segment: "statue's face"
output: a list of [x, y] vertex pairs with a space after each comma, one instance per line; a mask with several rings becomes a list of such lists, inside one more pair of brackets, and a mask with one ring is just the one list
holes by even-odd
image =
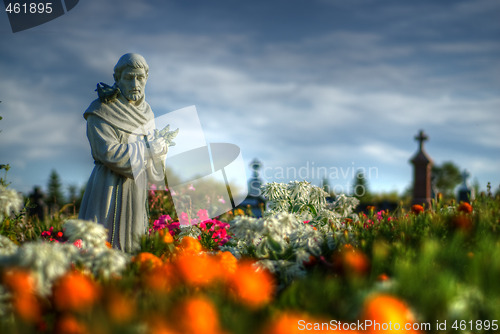
[[147, 79], [147, 76], [143, 68], [132, 68], [128, 67], [123, 70], [120, 78], [117, 83], [120, 90], [126, 99], [130, 101], [138, 101], [144, 97], [145, 91], [145, 87]]

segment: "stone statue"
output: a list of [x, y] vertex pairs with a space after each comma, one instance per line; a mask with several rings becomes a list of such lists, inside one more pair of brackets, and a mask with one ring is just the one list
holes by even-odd
[[114, 86], [101, 83], [97, 85], [98, 99], [94, 100], [83, 114], [87, 124], [87, 134], [95, 164], [86, 188], [79, 213], [79, 219], [93, 220], [107, 228], [109, 241], [113, 247], [129, 252], [139, 249], [139, 237], [148, 231], [147, 184], [164, 182], [164, 164], [169, 144], [166, 139], [170, 141], [177, 134], [164, 129], [160, 132], [155, 129], [154, 115], [149, 105], [145, 100], [145, 86], [148, 78], [149, 66], [141, 55], [129, 53], [122, 56], [114, 68]]

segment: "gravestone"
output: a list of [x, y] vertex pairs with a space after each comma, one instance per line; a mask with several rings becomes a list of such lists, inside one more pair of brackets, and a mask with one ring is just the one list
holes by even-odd
[[261, 187], [263, 183], [262, 179], [260, 177], [260, 171], [258, 171], [262, 168], [262, 164], [259, 160], [255, 159], [249, 164], [252, 170], [252, 175], [248, 181], [248, 195], [245, 199], [238, 207], [245, 210], [249, 207], [255, 217], [262, 217], [262, 207], [265, 206], [265, 200], [261, 192]]
[[458, 202], [465, 202], [470, 203], [470, 201], [474, 199], [474, 193], [472, 188], [468, 185], [467, 180], [470, 175], [465, 169], [462, 173], [462, 178], [463, 182], [458, 191], [458, 197], [457, 195]]
[[28, 212], [28, 216], [33, 217], [37, 217], [40, 222], [44, 221], [47, 210], [47, 206], [45, 203], [45, 196], [39, 186], [35, 186], [32, 193], [29, 194], [29, 201], [30, 205], [27, 210]]
[[421, 129], [419, 133], [415, 138], [419, 143], [419, 149], [410, 161], [414, 165], [413, 195], [412, 204], [416, 204], [423, 205], [427, 208], [429, 208], [431, 204], [431, 168], [433, 163], [431, 159], [425, 151], [423, 145], [424, 141], [428, 140], [428, 136]]

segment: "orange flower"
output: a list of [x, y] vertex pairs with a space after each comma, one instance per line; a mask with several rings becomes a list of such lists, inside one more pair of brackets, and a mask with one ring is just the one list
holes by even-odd
[[53, 291], [54, 304], [58, 310], [80, 311], [84, 311], [89, 309], [96, 303], [100, 296], [100, 290], [96, 283], [86, 276], [76, 271], [72, 271], [63, 276], [54, 284]]
[[141, 252], [132, 259], [132, 263], [133, 262], [139, 265], [141, 271], [148, 271], [162, 265], [162, 260], [153, 254], [148, 252]]
[[146, 286], [151, 289], [155, 292], [165, 293], [169, 292], [176, 283], [176, 276], [175, 269], [173, 265], [169, 263], [164, 263], [164, 264], [153, 269], [146, 275], [143, 276], [143, 279]]
[[118, 323], [123, 323], [128, 321], [134, 317], [135, 311], [135, 300], [130, 297], [116, 291], [112, 291], [107, 294], [106, 306], [107, 312], [112, 320]]
[[367, 256], [361, 251], [355, 248], [351, 244], [346, 244], [341, 248], [339, 252], [335, 253], [333, 257], [333, 262], [338, 270], [348, 275], [361, 276], [367, 275], [370, 270], [370, 262]]
[[338, 323], [334, 324], [330, 323], [330, 320], [314, 318], [306, 314], [301, 314], [294, 312], [286, 312], [280, 314], [267, 325], [262, 332], [262, 334], [298, 334], [306, 332], [313, 333], [349, 333], [354, 334], [359, 332], [350, 330], [342, 330], [340, 325]]
[[384, 273], [383, 273], [379, 275], [378, 274], [377, 280], [381, 282], [384, 282], [389, 280], [390, 279], [388, 275]]
[[35, 282], [33, 277], [30, 272], [30, 271], [22, 269], [17, 268], [13, 268], [3, 273], [2, 280], [3, 284], [15, 294], [34, 293], [35, 289]]
[[455, 215], [455, 216], [451, 218], [451, 227], [454, 229], [464, 232], [470, 232], [473, 228], [473, 222], [470, 216], [471, 215], [467, 215], [461, 214], [459, 215]]
[[34, 294], [27, 293], [15, 294], [12, 303], [15, 311], [18, 316], [22, 319], [27, 322], [34, 323], [39, 321], [41, 316], [41, 309], [39, 301]]
[[112, 247], [111, 243], [107, 241], [106, 240], [105, 246], [106, 244], [106, 247], [111, 249]]
[[84, 334], [88, 333], [88, 331], [86, 327], [81, 323], [73, 316], [69, 315], [65, 315], [58, 319], [55, 325], [55, 333], [60, 334]]
[[174, 241], [174, 240], [168, 229], [163, 229], [158, 231], [159, 235], [162, 237], [162, 241], [165, 243], [173, 243]]
[[230, 279], [229, 285], [236, 297], [243, 303], [250, 307], [258, 307], [270, 302], [273, 296], [275, 287], [271, 274], [265, 270], [258, 270], [254, 267], [252, 262], [244, 261], [239, 263], [237, 269]]
[[154, 316], [147, 320], [147, 323], [148, 329], [147, 333], [152, 334], [181, 334], [178, 332], [173, 330], [172, 326], [169, 326], [167, 322], [165, 320], [163, 316]]
[[15, 268], [4, 272], [2, 279], [3, 284], [10, 290], [11, 290], [13, 295], [12, 302], [13, 307], [17, 315], [26, 322], [36, 322], [40, 320], [41, 313], [41, 309], [39, 301], [35, 295], [35, 282], [33, 277], [29, 271], [21, 269]]
[[202, 251], [202, 247], [199, 241], [196, 239], [192, 237], [187, 236], [182, 239], [180, 244], [179, 246], [181, 250], [185, 253], [192, 253], [196, 254]]
[[[382, 325], [391, 323], [393, 328], [380, 328], [372, 326], [366, 328], [368, 334], [382, 333], [382, 332], [387, 334], [398, 333], [414, 334], [419, 333], [419, 331], [405, 328], [405, 324], [411, 324], [415, 323], [415, 318], [406, 303], [392, 295], [380, 293], [377, 293], [370, 296], [365, 300], [361, 316], [361, 320], [370, 320], [374, 323]], [[399, 324], [399, 330], [397, 330], [397, 324]]]
[[212, 257], [206, 254], [181, 253], [175, 260], [175, 265], [180, 276], [185, 280], [188, 285], [201, 286], [209, 284], [218, 276], [217, 263]]
[[238, 260], [228, 251], [224, 251], [226, 252], [221, 252], [216, 255], [216, 260], [218, 260], [220, 273], [223, 278], [227, 278], [233, 274], [234, 274], [237, 268], [238, 262], [237, 264]]
[[469, 203], [465, 202], [461, 202], [459, 205], [457, 210], [460, 212], [467, 213], [472, 213], [473, 209], [471, 205]]
[[422, 212], [424, 212], [424, 207], [422, 205], [416, 204], [412, 206], [411, 209], [412, 212], [417, 215], [421, 213]]
[[180, 332], [186, 334], [219, 334], [221, 333], [217, 311], [215, 307], [211, 301], [203, 297], [192, 297], [182, 302], [179, 307], [176, 319], [178, 319], [176, 324]]

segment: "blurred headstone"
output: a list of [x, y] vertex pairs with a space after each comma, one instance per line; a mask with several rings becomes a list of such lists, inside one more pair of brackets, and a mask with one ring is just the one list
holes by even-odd
[[45, 196], [41, 190], [40, 186], [35, 186], [32, 193], [30, 193], [29, 197], [29, 201], [28, 216], [32, 217], [36, 217], [40, 220], [38, 221], [43, 221], [45, 216], [46, 208], [46, 204], [44, 200]]
[[419, 143], [419, 149], [410, 161], [414, 165], [413, 195], [412, 204], [416, 204], [425, 205], [426, 208], [429, 208], [431, 204], [431, 168], [433, 163], [430, 157], [428, 156], [423, 147], [423, 142], [428, 140], [428, 136], [421, 129], [419, 133], [415, 138]]
[[464, 170], [462, 173], [462, 180], [463, 182], [458, 191], [458, 195], [457, 198], [458, 202], [465, 202], [470, 203], [470, 201], [474, 199], [474, 194], [473, 190], [468, 184], [467, 179], [468, 179], [470, 175], [467, 171], [468, 170]]
[[250, 164], [252, 171], [252, 175], [248, 181], [248, 195], [239, 207], [245, 210], [250, 207], [252, 214], [256, 217], [262, 217], [262, 209], [265, 205], [265, 200], [261, 193], [261, 187], [263, 183], [262, 179], [260, 177], [260, 171], [259, 171], [262, 167], [262, 163], [258, 159], [254, 159]]

